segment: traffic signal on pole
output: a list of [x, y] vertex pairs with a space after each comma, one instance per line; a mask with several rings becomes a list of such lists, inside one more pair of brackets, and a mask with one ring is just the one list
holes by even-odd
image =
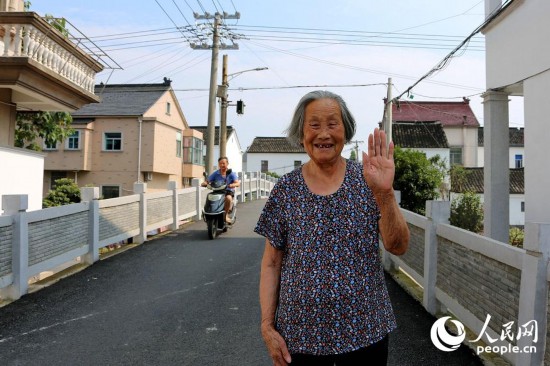
[[245, 105], [243, 101], [238, 99], [236, 107], [237, 114], [243, 114], [244, 112], [244, 107]]

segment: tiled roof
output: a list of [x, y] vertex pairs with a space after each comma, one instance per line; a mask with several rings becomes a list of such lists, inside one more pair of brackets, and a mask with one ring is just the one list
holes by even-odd
[[[189, 126], [190, 129], [193, 129], [203, 133], [203, 139], [206, 143], [208, 140], [208, 135], [207, 126]], [[215, 129], [214, 142], [215, 145], [219, 145], [220, 137], [220, 127], [216, 125]], [[226, 126], [226, 131], [227, 137], [228, 137], [232, 134], [234, 130], [232, 126]]]
[[[524, 147], [524, 128], [520, 128], [511, 127], [509, 130], [509, 147]], [[484, 146], [484, 128], [479, 126], [478, 133], [478, 146]]]
[[256, 137], [248, 149], [246, 153], [305, 153], [304, 147], [296, 146], [290, 142], [287, 138], [283, 137]]
[[394, 123], [392, 126], [392, 138], [396, 146], [404, 148], [448, 148], [448, 141], [440, 122], [430, 122], [426, 123], [422, 122], [410, 123]]
[[[451, 183], [451, 192], [461, 193], [463, 192], [470, 191], [476, 193], [484, 193], [484, 167], [480, 167], [476, 168], [463, 168], [467, 172], [464, 185], [460, 191], [452, 181]], [[510, 174], [509, 178], [510, 184], [509, 194], [524, 194], [524, 168], [515, 168], [510, 170]]]
[[440, 121], [443, 127], [456, 126], [463, 126], [478, 127], [479, 123], [469, 104], [469, 99], [459, 102], [439, 102], [417, 101], [412, 102], [408, 101], [402, 101], [392, 104], [392, 120], [395, 122], [425, 122]]
[[171, 88], [170, 83], [163, 83], [159, 84], [122, 84], [104, 85], [100, 84], [95, 86], [95, 93], [100, 96], [101, 102], [88, 104], [78, 110], [72, 113], [72, 117], [118, 116], [137, 116], [142, 115], [155, 104], [158, 99]]

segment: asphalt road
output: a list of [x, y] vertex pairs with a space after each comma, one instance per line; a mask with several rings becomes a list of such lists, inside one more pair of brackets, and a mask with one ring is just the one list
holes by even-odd
[[[0, 309], [0, 365], [230, 365], [271, 365], [259, 332], [260, 313], [258, 299], [259, 268], [265, 240], [251, 231], [265, 201], [252, 201], [238, 206], [238, 221], [235, 227], [214, 240], [208, 240], [204, 222], [192, 223], [175, 232], [158, 237], [144, 244], [99, 262], [77, 273]], [[482, 365], [467, 347], [462, 346], [456, 351], [448, 353], [437, 350], [429, 339], [430, 328], [435, 320], [388, 276], [388, 284], [399, 327], [390, 337], [390, 365]]]

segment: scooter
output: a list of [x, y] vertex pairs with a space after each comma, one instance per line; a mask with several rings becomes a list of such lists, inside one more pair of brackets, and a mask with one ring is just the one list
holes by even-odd
[[[224, 208], [227, 183], [224, 179], [215, 181], [207, 185], [207, 188], [213, 190], [207, 194], [206, 201], [203, 210], [203, 218], [207, 225], [209, 239], [213, 239], [217, 237], [220, 231], [225, 233], [236, 221], [236, 213], [237, 209], [236, 204], [236, 199], [233, 199], [229, 214], [229, 222], [226, 221], [226, 216]], [[231, 173], [230, 169], [227, 170], [227, 176]], [[206, 173], [203, 173], [205, 180], [207, 177]]]

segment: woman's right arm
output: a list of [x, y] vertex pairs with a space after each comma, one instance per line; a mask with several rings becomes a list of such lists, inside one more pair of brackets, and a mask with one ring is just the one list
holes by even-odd
[[285, 366], [292, 361], [284, 340], [275, 327], [275, 315], [278, 301], [280, 285], [280, 278], [283, 252], [273, 247], [266, 238], [264, 253], [261, 265], [260, 286], [259, 292], [260, 296], [261, 316], [261, 333], [275, 366]]

